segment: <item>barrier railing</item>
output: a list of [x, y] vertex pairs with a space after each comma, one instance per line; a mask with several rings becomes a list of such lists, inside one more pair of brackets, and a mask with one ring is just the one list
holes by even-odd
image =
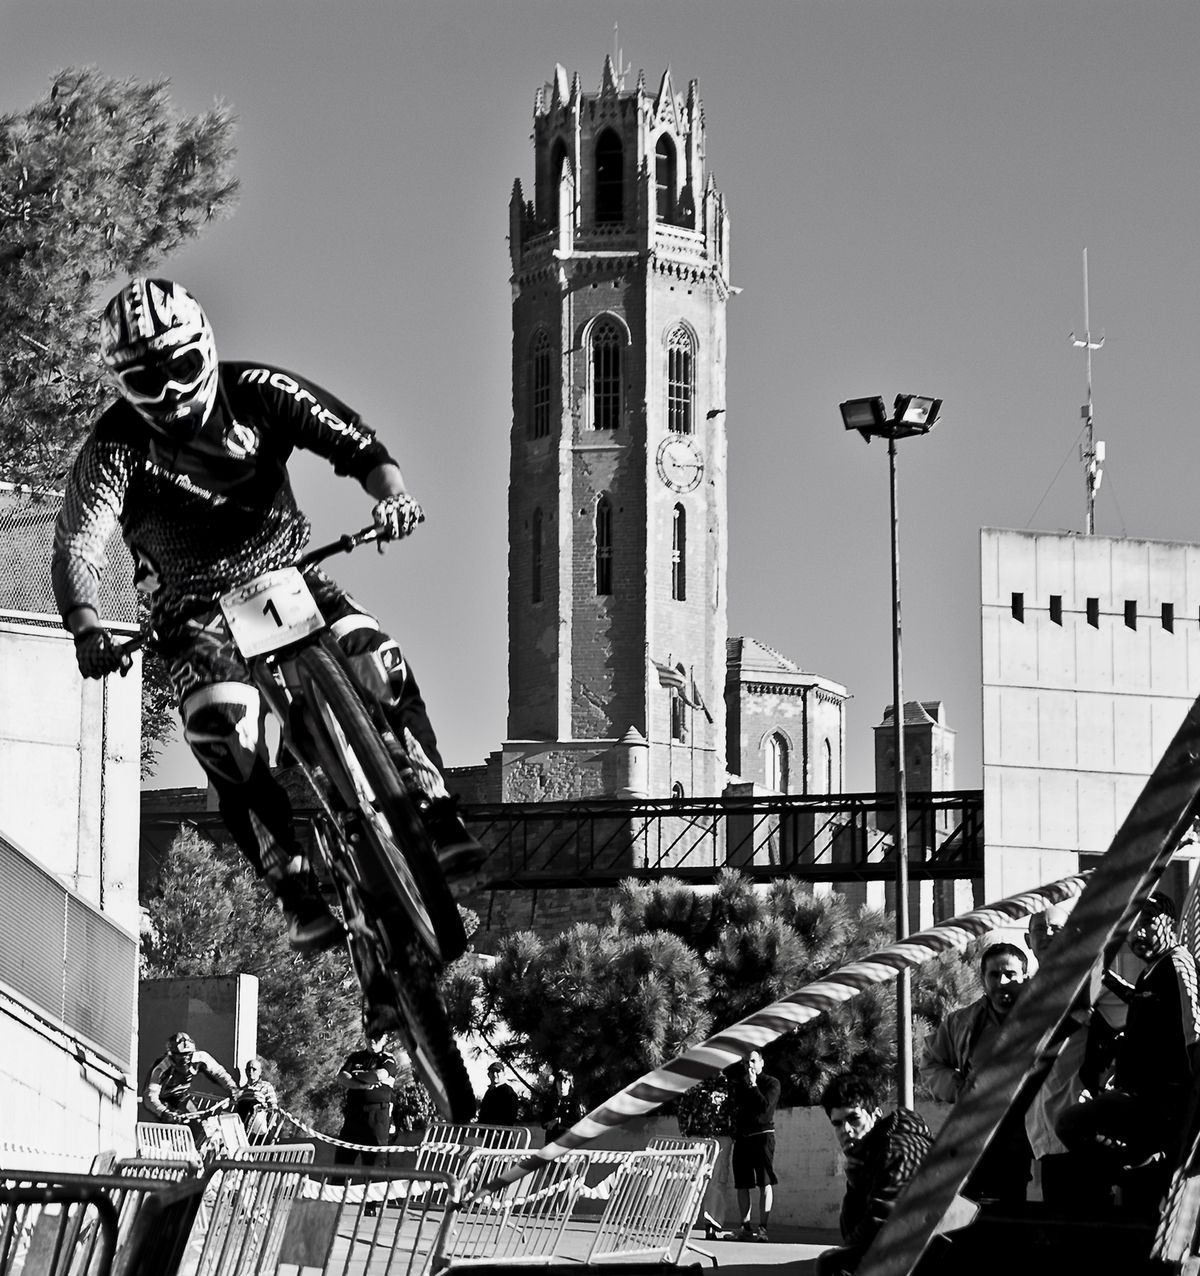
[[202, 1161], [189, 1125], [138, 1121], [135, 1126], [135, 1148], [137, 1157], [158, 1160], [174, 1160], [194, 1162], [198, 1165]]
[[40, 1276], [66, 1276], [67, 1272], [107, 1276], [116, 1247], [118, 1224], [116, 1208], [100, 1186], [64, 1187], [56, 1185], [0, 1185], [0, 1273], [36, 1273]]
[[629, 1154], [618, 1166], [607, 1204], [599, 1222], [586, 1259], [587, 1263], [640, 1259], [676, 1262], [681, 1250], [695, 1212], [696, 1189], [709, 1158], [705, 1149], [649, 1151]]
[[589, 1158], [586, 1154], [568, 1155], [538, 1167], [532, 1174], [491, 1191], [486, 1185], [523, 1162], [524, 1154], [520, 1149], [474, 1151], [463, 1168], [461, 1199], [452, 1213], [437, 1266], [489, 1262], [546, 1264], [559, 1255], [560, 1243], [587, 1173]]
[[418, 1172], [368, 1168], [317, 1168], [284, 1163], [283, 1162], [216, 1161], [207, 1176], [199, 1215], [178, 1276], [273, 1276], [281, 1268], [317, 1268], [328, 1276], [418, 1276], [434, 1269], [458, 1194], [457, 1180], [435, 1171]]
[[705, 1200], [720, 1153], [719, 1139], [699, 1137], [695, 1138], [658, 1136], [649, 1140], [646, 1151], [671, 1151], [675, 1150], [698, 1151], [704, 1155], [692, 1189], [692, 1199], [682, 1208], [679, 1235], [680, 1247], [672, 1261], [678, 1262], [687, 1249], [710, 1259], [715, 1267], [717, 1263], [716, 1256], [710, 1251], [692, 1242], [689, 1235], [693, 1226], [703, 1218]]

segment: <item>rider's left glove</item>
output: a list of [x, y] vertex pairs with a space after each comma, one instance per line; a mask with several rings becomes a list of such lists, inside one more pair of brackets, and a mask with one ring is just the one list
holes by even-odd
[[133, 664], [129, 654], [118, 649], [108, 631], [102, 628], [92, 628], [75, 636], [76, 657], [79, 670], [83, 677], [98, 679], [119, 671], [123, 678]]
[[406, 493], [385, 497], [378, 501], [372, 511], [373, 522], [379, 533], [380, 541], [401, 539], [411, 534], [418, 524], [424, 521], [424, 513], [419, 503]]

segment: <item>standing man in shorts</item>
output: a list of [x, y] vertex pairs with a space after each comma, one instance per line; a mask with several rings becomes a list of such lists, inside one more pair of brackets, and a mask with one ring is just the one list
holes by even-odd
[[[775, 1146], [774, 1116], [781, 1089], [779, 1080], [763, 1071], [763, 1057], [758, 1051], [752, 1051], [736, 1075], [731, 1091], [733, 1127], [732, 1163], [733, 1178], [741, 1220], [739, 1239], [762, 1241], [768, 1240], [767, 1229], [773, 1201], [773, 1187], [778, 1181], [773, 1166]], [[759, 1201], [759, 1227], [752, 1227], [752, 1203], [751, 1190], [757, 1188]]]

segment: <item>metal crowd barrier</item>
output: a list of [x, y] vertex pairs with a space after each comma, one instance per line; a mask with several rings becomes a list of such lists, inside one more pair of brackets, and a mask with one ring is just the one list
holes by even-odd
[[489, 1190], [487, 1184], [525, 1161], [526, 1151], [485, 1149], [472, 1153], [463, 1169], [461, 1198], [450, 1218], [438, 1265], [484, 1263], [547, 1263], [559, 1257], [560, 1244], [587, 1172], [590, 1157], [585, 1153], [569, 1153], [542, 1165], [519, 1180]]
[[327, 1276], [421, 1276], [436, 1269], [452, 1209], [458, 1199], [458, 1183], [450, 1176], [433, 1171], [417, 1172], [377, 1168], [317, 1167], [283, 1163], [238, 1160], [216, 1161], [207, 1173], [199, 1216], [177, 1276], [274, 1276], [279, 1270], [317, 1268]]
[[190, 1161], [198, 1164], [202, 1161], [189, 1125], [138, 1121], [135, 1126], [135, 1148], [137, 1157], [158, 1160], [169, 1160]]
[[[175, 1233], [190, 1223], [200, 1191], [196, 1179], [178, 1188], [160, 1178], [123, 1174], [61, 1174], [0, 1168], [0, 1272], [10, 1276], [110, 1276], [122, 1254], [129, 1261], [137, 1251], [139, 1241], [154, 1231], [145, 1227], [144, 1216], [165, 1192], [179, 1193]], [[139, 1270], [157, 1275], [174, 1268], [157, 1263]], [[119, 1268], [124, 1276], [136, 1276], [138, 1265], [128, 1261]], [[169, 1234], [159, 1233], [158, 1242], [169, 1239]]]
[[697, 1192], [709, 1162], [709, 1153], [703, 1148], [631, 1152], [618, 1165], [609, 1197], [586, 1258], [586, 1263], [648, 1259], [669, 1263], [678, 1262], [697, 1212]]

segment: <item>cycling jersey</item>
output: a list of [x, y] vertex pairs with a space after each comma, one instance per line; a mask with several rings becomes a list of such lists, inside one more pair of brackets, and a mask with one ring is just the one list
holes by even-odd
[[191, 1086], [197, 1074], [202, 1072], [228, 1092], [234, 1098], [240, 1089], [230, 1074], [207, 1051], [195, 1050], [187, 1062], [173, 1057], [168, 1053], [159, 1058], [152, 1067], [148, 1077], [144, 1104], [155, 1115], [184, 1114], [191, 1110]]
[[214, 408], [197, 437], [179, 444], [154, 431], [126, 400], [120, 399], [103, 413], [72, 467], [55, 536], [52, 577], [56, 600], [64, 619], [78, 607], [98, 608], [100, 575], [105, 565], [104, 546], [118, 525], [135, 559], [137, 585], [149, 595], [158, 627], [192, 599], [209, 599], [256, 574], [292, 563], [309, 538], [310, 523], [296, 505], [285, 465], [297, 446], [328, 459], [337, 473], [363, 481], [377, 466], [393, 461], [387, 450], [355, 412], [316, 384], [270, 364], [221, 362]]

